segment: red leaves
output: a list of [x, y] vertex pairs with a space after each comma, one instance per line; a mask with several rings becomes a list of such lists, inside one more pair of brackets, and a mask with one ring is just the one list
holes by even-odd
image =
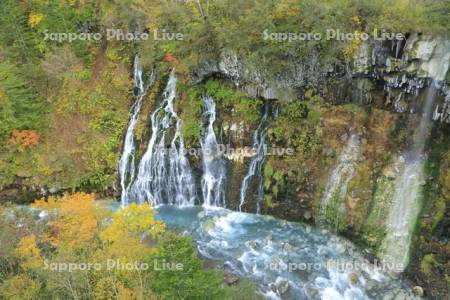
[[165, 52], [164, 59], [163, 57], [164, 61], [166, 61], [172, 63], [178, 62], [177, 61], [177, 60], [172, 53], [168, 52], [166, 54]]

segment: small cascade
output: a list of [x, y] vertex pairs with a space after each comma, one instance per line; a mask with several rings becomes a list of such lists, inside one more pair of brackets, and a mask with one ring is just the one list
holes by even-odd
[[138, 56], [136, 56], [134, 62], [134, 81], [135, 97], [136, 99], [130, 110], [131, 115], [125, 137], [123, 152], [119, 162], [118, 170], [120, 177], [122, 206], [128, 205], [127, 190], [130, 184], [133, 180], [135, 176], [135, 151], [134, 130], [136, 126], [141, 108], [143, 99], [149, 86], [153, 85], [156, 78], [156, 74], [154, 71], [151, 73], [147, 87], [144, 86], [143, 73]]
[[[138, 174], [136, 179], [127, 191], [127, 198], [133, 201], [140, 203], [144, 201], [148, 201], [155, 206], [163, 204], [168, 204], [180, 206], [191, 206], [195, 204], [195, 183], [190, 166], [189, 162], [185, 155], [187, 153], [181, 133], [181, 128], [182, 122], [174, 110], [174, 102], [176, 94], [176, 76], [171, 72], [164, 95], [164, 99], [160, 106], [151, 114], [152, 134], [147, 149], [139, 164]], [[174, 134], [169, 147], [166, 147], [166, 141], [168, 137], [168, 133], [170, 129], [174, 129]]]
[[224, 185], [226, 180], [226, 166], [225, 161], [219, 147], [213, 126], [216, 119], [216, 109], [214, 99], [206, 95], [203, 100], [205, 110], [204, 117], [207, 118], [207, 124], [202, 133], [201, 145], [203, 162], [203, 174], [201, 183], [203, 198], [203, 205], [206, 207], [224, 207], [226, 206]]
[[256, 198], [257, 202], [256, 214], [260, 214], [260, 205], [262, 200], [264, 196], [264, 180], [262, 172], [266, 157], [266, 145], [267, 129], [268, 107], [267, 102], [264, 108], [264, 112], [259, 125], [255, 131], [253, 135], [253, 144], [252, 146], [255, 153], [250, 162], [250, 165], [248, 171], [243, 180], [240, 191], [240, 196], [239, 211], [241, 211], [243, 204], [244, 206], [246, 194], [250, 183], [253, 178], [257, 179], [258, 185], [257, 194]]
[[418, 131], [414, 144], [411, 150], [399, 159], [405, 160], [403, 169], [395, 183], [395, 190], [392, 203], [386, 223], [386, 235], [381, 247], [381, 253], [385, 261], [391, 264], [396, 271], [403, 271], [408, 264], [409, 248], [414, 229], [421, 206], [421, 184], [424, 179], [424, 164], [423, 151], [425, 146], [425, 142], [436, 96], [436, 89], [433, 82], [429, 88], [426, 98]]
[[324, 193], [321, 200], [320, 209], [318, 218], [319, 224], [323, 225], [327, 224], [332, 225], [337, 229], [339, 228], [339, 223], [340, 219], [345, 217], [345, 201], [349, 182], [355, 176], [355, 169], [360, 152], [360, 140], [358, 134], [352, 134], [348, 140], [346, 147], [340, 155], [337, 166], [333, 170], [329, 179]]

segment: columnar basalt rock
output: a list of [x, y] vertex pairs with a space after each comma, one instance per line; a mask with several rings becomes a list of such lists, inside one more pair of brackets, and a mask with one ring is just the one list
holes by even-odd
[[[321, 87], [327, 101], [337, 104], [357, 101], [362, 104], [370, 104], [380, 108], [400, 112], [417, 113], [416, 97], [420, 89], [427, 85], [427, 79], [431, 78], [438, 82], [442, 82], [436, 107], [435, 120], [450, 123], [450, 105], [448, 85], [449, 81], [448, 70], [450, 58], [450, 41], [439, 37], [434, 37], [412, 33], [404, 41], [386, 41], [370, 40], [362, 42], [360, 46], [349, 62], [339, 61], [330, 61], [320, 58], [319, 53], [313, 52], [307, 55], [300, 61], [292, 61], [284, 67], [282, 71], [272, 74], [262, 65], [258, 66], [230, 51], [223, 52], [218, 61], [201, 62], [193, 73], [193, 82], [199, 82], [215, 74], [219, 74], [231, 80], [237, 86], [253, 97], [260, 97], [266, 99], [272, 99], [291, 98], [310, 84]], [[331, 85], [336, 86], [328, 95], [325, 88]], [[378, 97], [382, 97], [383, 101], [373, 101]], [[334, 100], [337, 94], [339, 99]]]

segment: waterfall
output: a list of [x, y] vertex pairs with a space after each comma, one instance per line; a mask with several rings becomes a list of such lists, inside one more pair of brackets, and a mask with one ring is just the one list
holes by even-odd
[[[192, 206], [195, 202], [195, 183], [188, 160], [185, 156], [187, 152], [184, 145], [184, 141], [181, 132], [182, 122], [174, 110], [174, 102], [176, 94], [176, 78], [173, 71], [169, 78], [164, 94], [164, 99], [160, 105], [151, 116], [151, 120], [152, 134], [146, 151], [139, 164], [137, 179], [134, 181], [127, 192], [127, 198], [140, 203], [144, 201], [148, 201], [155, 206], [160, 205], [165, 203], [180, 206]], [[166, 141], [170, 129], [175, 130], [169, 147], [166, 147]]]
[[335, 228], [338, 229], [339, 223], [339, 219], [345, 217], [345, 201], [349, 182], [355, 176], [355, 169], [360, 151], [360, 142], [358, 134], [352, 134], [348, 140], [346, 147], [340, 155], [337, 166], [333, 170], [329, 179], [324, 193], [321, 200], [318, 221], [323, 225], [334, 221]]
[[245, 202], [246, 195], [250, 182], [255, 176], [258, 181], [257, 198], [257, 206], [256, 211], [259, 215], [260, 211], [260, 205], [262, 200], [264, 196], [264, 191], [263, 182], [264, 180], [262, 172], [265, 161], [266, 155], [266, 143], [267, 129], [268, 107], [267, 102], [265, 105], [264, 112], [259, 125], [255, 131], [253, 135], [253, 150], [256, 151], [255, 155], [251, 159], [248, 171], [243, 180], [241, 186], [240, 192], [240, 196], [239, 211], [241, 211], [242, 207]]
[[129, 120], [124, 142], [123, 152], [119, 162], [118, 170], [120, 178], [121, 190], [121, 195], [122, 205], [124, 206], [128, 205], [127, 190], [135, 175], [135, 151], [134, 130], [136, 126], [141, 108], [143, 99], [149, 86], [153, 85], [156, 78], [155, 72], [152, 71], [147, 87], [144, 87], [143, 73], [138, 56], [136, 56], [134, 62], [134, 72], [133, 70], [134, 79], [135, 101], [130, 110], [131, 116]]
[[214, 99], [208, 96], [203, 96], [203, 102], [205, 110], [203, 115], [207, 120], [207, 124], [202, 133], [201, 144], [203, 164], [203, 174], [201, 183], [203, 199], [203, 205], [207, 207], [213, 206], [216, 207], [224, 207], [226, 206], [224, 185], [226, 180], [226, 168], [225, 161], [219, 147], [213, 126], [216, 119], [216, 109]]
[[410, 151], [404, 155], [405, 162], [404, 167], [400, 175], [396, 180], [395, 185], [395, 190], [392, 203], [386, 223], [386, 235], [382, 243], [381, 250], [383, 260], [391, 264], [396, 271], [403, 271], [408, 264], [409, 248], [416, 221], [420, 211], [421, 205], [421, 184], [424, 179], [424, 163], [423, 152], [425, 145], [425, 141], [436, 95], [436, 89], [433, 82], [429, 88], [423, 109], [420, 123], [414, 145]]

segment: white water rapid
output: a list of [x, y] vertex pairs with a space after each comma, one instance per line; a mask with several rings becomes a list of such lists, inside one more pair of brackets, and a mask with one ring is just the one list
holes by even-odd
[[337, 300], [402, 299], [416, 299], [409, 288], [400, 281], [384, 272], [383, 266], [375, 266], [365, 259], [363, 254], [351, 243], [325, 230], [298, 223], [290, 222], [267, 216], [237, 212], [219, 208], [209, 209], [202, 207], [196, 207], [180, 209], [173, 206], [161, 206], [158, 210], [157, 218], [163, 220], [170, 229], [190, 234], [198, 246], [198, 252], [213, 265], [222, 268], [227, 272], [253, 281], [266, 299], [314, 299]]

